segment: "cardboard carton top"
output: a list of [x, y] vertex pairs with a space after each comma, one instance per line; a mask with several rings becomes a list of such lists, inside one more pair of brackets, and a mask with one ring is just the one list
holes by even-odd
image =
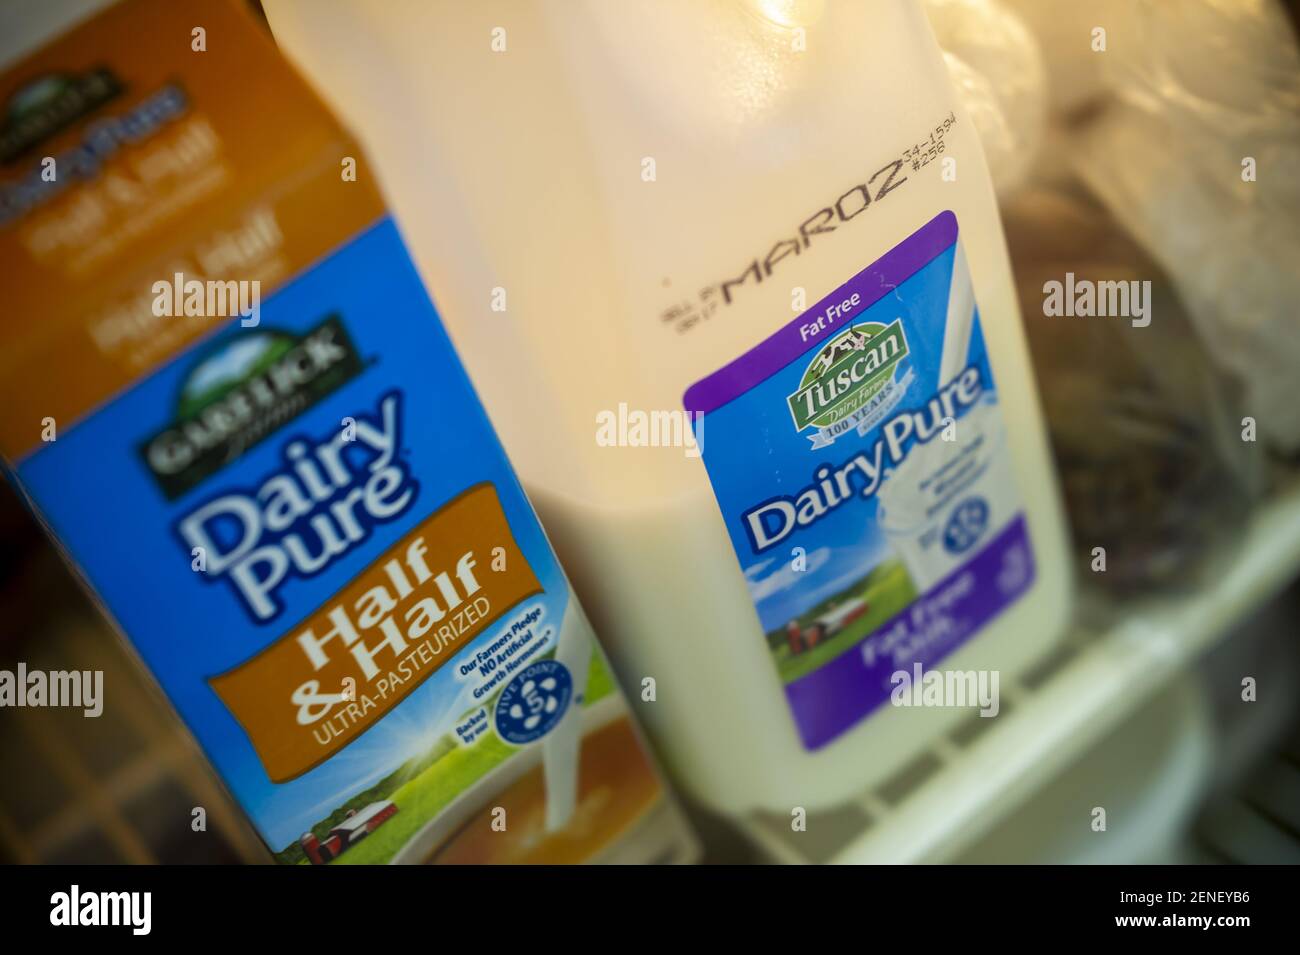
[[[44, 419], [53, 418], [60, 431], [201, 337], [230, 321], [232, 314], [158, 315], [156, 283], [183, 279], [260, 282], [261, 298], [383, 215], [383, 202], [368, 180], [358, 147], [277, 51], [262, 26], [234, 0], [179, 4], [166, 0], [128, 0], [108, 8], [24, 59], [0, 77], [0, 269], [5, 300], [0, 331], [0, 454], [12, 462], [40, 445]], [[356, 178], [343, 175], [348, 158], [356, 162]]]

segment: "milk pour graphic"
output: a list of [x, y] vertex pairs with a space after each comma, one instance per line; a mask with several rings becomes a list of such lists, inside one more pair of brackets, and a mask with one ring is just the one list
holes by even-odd
[[[945, 441], [941, 435], [916, 448], [889, 474], [878, 493], [877, 519], [888, 543], [905, 566], [918, 593], [924, 593], [957, 569], [978, 545], [1013, 516], [1018, 507], [1006, 444], [1004, 426], [994, 397], [987, 395], [955, 424], [955, 440]], [[956, 244], [937, 388], [943, 388], [965, 368], [975, 317], [975, 300], [961, 241]]]
[[[543, 762], [546, 787], [546, 830], [552, 832], [563, 829], [573, 815], [577, 800], [582, 732], [581, 707], [574, 702], [559, 724], [543, 739]], [[558, 639], [555, 659], [562, 664], [577, 678], [582, 679], [590, 665], [592, 650], [592, 634], [586, 620], [576, 605], [570, 605], [565, 612]]]
[[957, 423], [957, 439], [949, 443], [937, 438], [914, 449], [884, 482], [879, 493], [878, 521], [892, 550], [902, 560], [919, 594], [927, 591], [961, 566], [987, 535], [1010, 519], [1017, 505], [1005, 444], [1005, 436], [995, 403], [985, 399]]

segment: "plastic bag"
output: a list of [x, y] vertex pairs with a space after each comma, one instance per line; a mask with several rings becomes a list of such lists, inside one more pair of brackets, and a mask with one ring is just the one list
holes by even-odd
[[1286, 12], [1272, 0], [1131, 0], [1109, 18], [1106, 53], [1099, 54], [1113, 102], [1072, 139], [1072, 162], [1089, 189], [1169, 273], [1216, 365], [1238, 376], [1245, 389], [1244, 414], [1254, 419], [1261, 436], [1281, 452], [1300, 453], [1300, 405], [1294, 398], [1300, 367], [1300, 178], [1300, 54]]
[[[1031, 188], [1003, 210], [1035, 372], [1039, 381], [1085, 589], [1118, 597], [1197, 587], [1217, 555], [1227, 553], [1258, 492], [1260, 469], [1259, 444], [1244, 444], [1238, 435], [1236, 397], [1230, 383], [1213, 368], [1166, 276], [1098, 205], [1055, 191]], [[1151, 281], [1152, 312], [1159, 317], [1143, 328], [1116, 317], [1047, 317], [1044, 306], [1044, 284], [1063, 280], [1068, 272], [1078, 281]]]
[[1108, 93], [1102, 67], [1104, 59], [1093, 50], [1093, 32], [1097, 27], [1114, 22], [1111, 13], [1127, 0], [998, 0], [1022, 19], [1038, 44], [1047, 77], [1049, 105], [1053, 114], [1063, 117], [1085, 110]]
[[1017, 16], [996, 0], [926, 0], [926, 10], [962, 102], [979, 134], [997, 194], [1006, 198], [1024, 183], [1036, 159], [1046, 123], [1046, 77], [1036, 41]]

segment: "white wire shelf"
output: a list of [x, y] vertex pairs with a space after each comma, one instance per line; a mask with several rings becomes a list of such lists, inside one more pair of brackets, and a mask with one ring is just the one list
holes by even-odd
[[935, 863], [954, 858], [1134, 712], [1243, 618], [1286, 586], [1300, 571], [1300, 481], [1292, 481], [1255, 512], [1231, 560], [1225, 562], [1217, 579], [1194, 594], [1144, 603], [1107, 631], [1078, 628], [1055, 655], [1018, 682], [1001, 685], [1001, 712], [995, 720], [973, 717], [933, 745], [894, 778], [832, 812], [809, 815], [806, 831], [792, 833], [789, 817], [755, 815], [742, 822], [743, 833], [772, 861], [786, 863]]

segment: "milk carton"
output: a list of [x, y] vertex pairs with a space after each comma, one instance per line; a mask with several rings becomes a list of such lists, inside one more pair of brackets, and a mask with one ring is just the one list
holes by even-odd
[[10, 68], [0, 87], [6, 117], [0, 139], [0, 251], [11, 316], [0, 332], [0, 447], [9, 475], [153, 676], [279, 862], [687, 861], [695, 846], [642, 743], [637, 727], [375, 189], [367, 160], [285, 63], [242, 4], [133, 0], [110, 7]]

